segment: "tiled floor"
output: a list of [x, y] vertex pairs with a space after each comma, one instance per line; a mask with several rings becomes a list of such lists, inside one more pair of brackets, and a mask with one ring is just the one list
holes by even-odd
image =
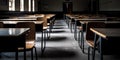
[[[64, 20], [56, 20], [53, 28], [54, 28], [52, 31], [50, 40], [47, 40], [47, 44], [46, 49], [44, 53], [43, 57], [39, 57], [40, 60], [87, 60], [87, 55], [82, 53], [81, 50], [78, 45], [77, 41], [74, 40], [73, 33], [70, 32], [70, 30], [66, 24]], [[38, 34], [37, 36], [39, 36]]]
[[[41, 56], [41, 52], [40, 47], [41, 49], [40, 44], [41, 34], [39, 33], [36, 34], [36, 42], [37, 40], [36, 44], [38, 55], [38, 60], [87, 60], [87, 48], [87, 44], [85, 44], [85, 51], [86, 53], [82, 53], [81, 49], [80, 49], [78, 44], [76, 40], [74, 40], [73, 33], [71, 33], [69, 28], [67, 26], [64, 20], [56, 20], [53, 28], [54, 28], [52, 31], [51, 36], [49, 40], [47, 40], [47, 43], [45, 51], [43, 56]], [[2, 58], [1, 56], [0, 60], [14, 60], [14, 53], [2, 53]], [[119, 56], [114, 56], [110, 55], [112, 56], [106, 56], [105, 55], [104, 60], [120, 60]], [[19, 53], [19, 60], [23, 60], [23, 53]], [[27, 60], [30, 60], [30, 52], [27, 52]], [[96, 60], [99, 60], [99, 56], [100, 55], [96, 54]]]

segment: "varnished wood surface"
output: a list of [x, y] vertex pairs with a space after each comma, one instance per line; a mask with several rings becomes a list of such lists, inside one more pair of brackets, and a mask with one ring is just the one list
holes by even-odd
[[106, 38], [113, 37], [120, 37], [120, 28], [90, 28], [90, 30], [94, 32], [96, 34], [102, 37], [108, 39]]
[[23, 34], [29, 30], [29, 28], [0, 28], [0, 37], [7, 37], [5, 38], [12, 36], [18, 36]]
[[36, 24], [42, 24], [44, 22], [42, 21], [1, 21], [5, 24], [17, 24], [19, 22], [34, 22]]
[[24, 18], [10, 18], [8, 19], [0, 19], [0, 21], [36, 21], [38, 19], [34, 18], [28, 18], [30, 19], [26, 18], [28, 19]]

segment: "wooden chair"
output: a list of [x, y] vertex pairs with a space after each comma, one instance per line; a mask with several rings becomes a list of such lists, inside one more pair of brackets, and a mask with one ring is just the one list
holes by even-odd
[[[24, 52], [24, 60], [26, 60], [25, 55], [26, 55], [25, 50], [25, 46], [26, 42], [25, 44], [26, 37], [26, 34], [20, 34], [22, 35], [18, 34], [20, 36], [14, 36], [16, 35], [8, 36], [12, 34], [10, 33], [11, 29], [9, 29], [9, 30], [5, 30], [5, 32], [1, 32], [1, 34], [6, 34], [4, 36], [0, 36], [0, 40], [1, 38], [0, 43], [0, 53], [3, 52], [15, 52], [15, 60], [18, 60], [18, 49], [22, 47], [22, 49]], [[16, 34], [14, 29], [13, 35], [14, 34]], [[2, 25], [0, 22], [0, 27], [2, 27]], [[2, 31], [2, 30], [1, 29], [1, 31]], [[26, 33], [27, 33], [27, 32], [26, 31]]]
[[46, 14], [45, 17], [47, 21], [47, 25], [49, 30], [48, 31], [48, 38], [50, 38], [50, 33], [52, 32], [52, 28], [54, 23], [54, 14]]
[[[47, 29], [48, 29], [47, 23], [47, 19], [45, 15], [44, 17], [38, 17], [37, 20], [40, 21], [44, 21], [43, 25], [42, 34], [42, 38], [41, 45], [42, 55], [46, 47], [46, 41], [48, 38], [48, 33], [49, 33]], [[43, 35], [44, 35], [44, 36], [43, 37]]]
[[[100, 28], [105, 27], [105, 23], [103, 22], [88, 22], [86, 26], [86, 41], [89, 47], [88, 48], [88, 60], [90, 60], [90, 48], [94, 49], [92, 48], [94, 48], [94, 34], [91, 30], [90, 32], [90, 28]], [[94, 56], [93, 55], [93, 57], [94, 57]]]
[[[36, 59], [37, 60], [37, 53], [35, 45], [35, 26], [34, 22], [18, 22], [16, 26], [16, 28], [30, 28], [30, 32], [29, 30], [28, 34], [26, 38], [26, 43], [25, 41], [26, 45], [25, 51], [31, 51], [31, 59], [33, 60], [33, 50], [35, 47], [35, 51]], [[18, 48], [19, 51], [23, 51], [23, 48]]]
[[[118, 54], [120, 54], [119, 50], [120, 52], [120, 48], [119, 47], [118, 49], [119, 45], [120, 40], [119, 42], [120, 37], [114, 37], [116, 38], [112, 37], [108, 37], [110, 38], [107, 38], [107, 40], [103, 38], [101, 38], [102, 42], [102, 54], [105, 55]], [[88, 46], [89, 44], [88, 51], [88, 60], [90, 60], [90, 51], [92, 47], [92, 60], [95, 60], [95, 50], [96, 50], [101, 54], [99, 46], [99, 40], [97, 41], [96, 46], [95, 48], [95, 44], [93, 40], [94, 39], [92, 31], [88, 31], [92, 33], [91, 34], [90, 36], [92, 37], [91, 40], [87, 40]], [[105, 28], [112, 28], [112, 29], [116, 28], [120, 28], [119, 26], [120, 24], [119, 22], [113, 23], [115, 22], [111, 23], [113, 22], [109, 23], [105, 22], [101, 24], [97, 23], [95, 23], [96, 26], [92, 27], [90, 27], [91, 28], [100, 28], [98, 27], [102, 28], [100, 27]], [[89, 23], [88, 27], [89, 28], [89, 25], [90, 26], [94, 24], [93, 22], [91, 23]], [[103, 59], [102, 57], [101, 59]], [[98, 24], [99, 24], [99, 25], [98, 26]], [[90, 34], [90, 33], [89, 32], [89, 34]], [[96, 36], [97, 36], [97, 35], [96, 34]], [[88, 36], [88, 38], [89, 38], [89, 37]], [[98, 39], [98, 38], [97, 37], [97, 39]], [[93, 49], [94, 49], [94, 50], [93, 51]]]
[[74, 31], [74, 36], [75, 40], [78, 40], [79, 36], [77, 35], [79, 35], [78, 30], [80, 30], [81, 24], [78, 20], [76, 21], [75, 22], [75, 26], [76, 24]]

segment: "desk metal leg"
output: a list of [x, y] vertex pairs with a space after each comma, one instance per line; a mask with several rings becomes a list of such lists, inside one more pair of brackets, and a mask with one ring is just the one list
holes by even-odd
[[94, 47], [92, 53], [92, 60], [95, 60], [95, 51], [97, 39], [97, 37], [95, 33], [94, 40]]
[[72, 34], [72, 20], [70, 18], [69, 27]]
[[36, 59], [37, 60], [38, 60], [37, 51], [36, 46], [35, 49], [35, 53], [36, 57], [35, 55]]
[[78, 36], [78, 42], [81, 49], [81, 38], [80, 40], [81, 36], [80, 33], [81, 35], [81, 31], [79, 31]]
[[47, 36], [48, 33], [46, 29], [44, 32], [44, 41], [43, 46], [43, 50], [45, 50], [46, 46], [46, 41], [48, 37]]
[[88, 60], [90, 60], [90, 48], [92, 47], [88, 47]]
[[31, 51], [31, 60], [33, 60], [33, 48]]
[[77, 39], [77, 22], [76, 24], [77, 21], [75, 19], [74, 31], [74, 37], [76, 41]]
[[43, 48], [43, 40], [44, 40], [43, 36], [43, 32], [42, 30], [42, 34], [41, 45], [41, 52]]
[[16, 56], [15, 60], [18, 60], [18, 51], [14, 53], [16, 53], [16, 55], [14, 56]]
[[82, 29], [81, 34], [81, 47], [84, 54], [84, 33]]
[[26, 60], [26, 51], [25, 50], [26, 46], [24, 49], [24, 60]]
[[100, 48], [100, 60], [103, 60], [102, 48], [102, 41], [100, 36], [100, 46], [99, 44]]

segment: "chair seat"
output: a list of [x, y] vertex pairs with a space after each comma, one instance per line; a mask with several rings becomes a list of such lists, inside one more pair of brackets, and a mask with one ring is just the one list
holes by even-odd
[[47, 23], [48, 27], [50, 24], [51, 23]]
[[[33, 48], [35, 43], [34, 41], [26, 41], [26, 50], [29, 49]], [[25, 48], [18, 48], [19, 50], [23, 50]]]
[[48, 27], [43, 27], [43, 31], [44, 30], [48, 29]]
[[87, 42], [90, 47], [94, 47], [94, 40], [87, 40]]
[[78, 26], [78, 29], [81, 30], [83, 29], [82, 26]]

